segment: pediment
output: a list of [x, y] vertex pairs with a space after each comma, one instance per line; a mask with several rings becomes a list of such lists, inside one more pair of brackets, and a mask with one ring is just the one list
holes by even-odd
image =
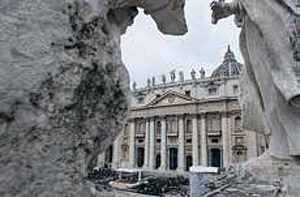
[[183, 94], [173, 91], [169, 91], [167, 92], [158, 98], [153, 99], [147, 106], [163, 106], [167, 105], [182, 104], [191, 103], [194, 99]]
[[220, 86], [220, 82], [211, 80], [212, 81], [208, 81], [205, 85], [204, 83], [204, 87], [210, 88], [211, 87], [219, 87]]

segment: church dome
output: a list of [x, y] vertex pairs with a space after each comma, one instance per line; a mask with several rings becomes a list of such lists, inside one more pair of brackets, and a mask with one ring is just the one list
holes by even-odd
[[221, 65], [216, 69], [214, 71], [211, 76], [212, 78], [225, 77], [235, 76], [240, 74], [241, 73], [242, 65], [236, 61], [234, 53], [231, 50], [229, 45], [228, 48], [228, 49], [224, 57], [224, 59]]

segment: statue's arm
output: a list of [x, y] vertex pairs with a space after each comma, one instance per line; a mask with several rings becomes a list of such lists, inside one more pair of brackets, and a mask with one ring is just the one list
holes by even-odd
[[226, 18], [232, 15], [235, 15], [240, 13], [240, 6], [238, 0], [235, 0], [229, 3], [225, 3], [224, 1], [213, 1], [210, 6], [212, 10], [212, 23], [215, 24], [221, 19]]

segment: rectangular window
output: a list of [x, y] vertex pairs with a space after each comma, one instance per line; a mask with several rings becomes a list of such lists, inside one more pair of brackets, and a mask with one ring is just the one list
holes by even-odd
[[217, 93], [217, 88], [209, 88], [208, 91], [209, 95], [216, 95]]
[[233, 88], [233, 92], [234, 94], [238, 94], [239, 92], [238, 85], [234, 85]]
[[218, 138], [212, 138], [211, 141], [213, 143], [218, 143], [219, 142]]
[[242, 145], [243, 143], [243, 137], [236, 137], [235, 140], [236, 145]]
[[186, 90], [185, 93], [186, 96], [190, 97], [191, 95], [191, 91], [190, 90]]
[[144, 102], [144, 98], [143, 97], [139, 97], [138, 99], [138, 103], [141, 104], [145, 103]]

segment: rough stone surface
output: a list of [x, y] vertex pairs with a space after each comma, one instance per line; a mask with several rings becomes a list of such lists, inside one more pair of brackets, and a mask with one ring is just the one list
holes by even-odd
[[242, 28], [240, 38], [240, 46], [245, 62], [246, 69], [242, 79], [242, 102], [245, 114], [244, 119], [244, 127], [249, 128], [253, 127], [257, 130], [270, 136], [270, 147], [268, 156], [249, 162], [250, 172], [260, 176], [259, 179], [266, 179], [269, 175], [269, 180], [275, 180], [275, 174], [287, 164], [287, 173], [283, 173], [282, 179], [284, 185], [290, 189], [287, 190], [288, 196], [299, 196], [300, 194], [297, 186], [291, 180], [298, 180], [300, 147], [300, 110], [299, 106], [300, 84], [300, 20], [300, 15], [299, 2], [288, 0], [275, 1], [261, 0], [234, 0], [228, 3], [223, 1], [213, 1], [211, 7], [213, 11], [212, 16], [212, 22], [216, 23], [221, 19], [234, 14], [236, 24]]
[[[127, 71], [121, 60], [120, 43], [120, 36], [132, 22], [137, 12], [136, 6], [140, 6], [146, 10], [157, 6], [158, 12], [150, 9], [150, 13], [164, 33], [182, 34], [187, 31], [185, 24], [183, 10], [184, 0], [171, 1], [174, 9], [169, 8], [169, 4], [165, 7], [161, 6], [161, 1], [137, 1], [141, 4], [122, 0], [1, 0], [0, 5], [0, 132], [0, 196], [4, 197], [17, 196], [43, 197], [82, 196], [86, 197], [96, 195], [91, 184], [85, 178], [88, 170], [94, 167], [98, 155], [114, 138], [123, 125], [126, 116], [128, 87], [129, 79]], [[173, 21], [169, 25], [164, 22]]]
[[271, 155], [282, 159], [286, 159], [300, 155], [300, 146], [298, 142], [300, 139], [300, 109], [298, 103], [300, 92], [300, 59], [298, 56], [300, 49], [300, 12], [299, 5], [288, 0], [279, 1], [241, 0], [235, 0], [229, 3], [219, 2], [213, 2], [212, 7], [213, 11], [212, 22], [216, 24], [219, 19], [235, 14], [237, 24], [242, 27], [240, 38], [240, 43], [241, 51], [245, 60], [246, 67], [243, 82], [243, 107], [247, 117], [244, 118], [244, 126], [250, 128], [253, 126], [258, 129], [271, 130], [270, 149]]

